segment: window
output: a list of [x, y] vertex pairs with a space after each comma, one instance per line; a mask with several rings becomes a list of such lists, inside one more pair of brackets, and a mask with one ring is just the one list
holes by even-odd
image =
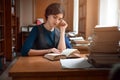
[[74, 0], [74, 13], [73, 17], [74, 15], [73, 19], [74, 17], [73, 22], [73, 30], [77, 35], [78, 31], [78, 20], [79, 16], [78, 18], [79, 12], [79, 0]]
[[120, 28], [120, 0], [100, 0], [99, 4], [100, 2], [100, 7], [99, 12], [100, 10], [99, 15], [99, 25], [110, 26], [119, 26]]
[[118, 1], [119, 5], [118, 3], [119, 6], [118, 15], [118, 21], [119, 31], [120, 29], [120, 0]]

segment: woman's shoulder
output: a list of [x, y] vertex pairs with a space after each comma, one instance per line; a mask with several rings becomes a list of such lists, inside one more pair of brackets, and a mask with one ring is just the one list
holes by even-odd
[[39, 25], [35, 25], [33, 26], [33, 30], [37, 31], [38, 30], [42, 28], [43, 28], [43, 24]]
[[44, 27], [44, 23], [43, 23], [39, 25], [36, 25], [36, 28], [41, 29]]

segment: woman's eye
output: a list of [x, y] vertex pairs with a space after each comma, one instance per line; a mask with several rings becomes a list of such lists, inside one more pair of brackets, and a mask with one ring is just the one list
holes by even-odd
[[58, 16], [53, 16], [54, 19], [61, 21], [63, 19], [58, 17]]
[[53, 16], [54, 19], [57, 19], [57, 16]]
[[63, 19], [61, 18], [58, 20], [61, 21]]

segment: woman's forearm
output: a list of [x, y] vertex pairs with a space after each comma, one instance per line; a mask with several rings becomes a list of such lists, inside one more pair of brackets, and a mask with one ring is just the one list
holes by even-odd
[[30, 49], [28, 53], [29, 56], [35, 56], [40, 55], [41, 56], [45, 54], [50, 52], [50, 49], [40, 50], [38, 50]]
[[65, 49], [66, 49], [65, 38], [65, 32], [61, 32], [60, 34], [60, 38], [58, 46], [58, 48], [61, 52], [62, 51]]
[[37, 55], [41, 56], [47, 53], [52, 53], [50, 52], [55, 53], [60, 53], [60, 51], [58, 49], [54, 48], [49, 48], [51, 49], [46, 49], [40, 50], [30, 49], [28, 53], [28, 56], [37, 56]]
[[58, 45], [58, 49], [62, 51], [65, 49], [66, 49], [65, 36], [65, 31], [68, 25], [65, 20], [61, 20], [60, 24], [59, 22], [60, 32], [60, 40]]

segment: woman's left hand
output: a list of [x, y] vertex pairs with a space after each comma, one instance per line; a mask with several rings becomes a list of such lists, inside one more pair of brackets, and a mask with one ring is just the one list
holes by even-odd
[[67, 22], [65, 20], [61, 20], [61, 21], [58, 26], [59, 26], [61, 32], [65, 32], [65, 31], [68, 26]]

